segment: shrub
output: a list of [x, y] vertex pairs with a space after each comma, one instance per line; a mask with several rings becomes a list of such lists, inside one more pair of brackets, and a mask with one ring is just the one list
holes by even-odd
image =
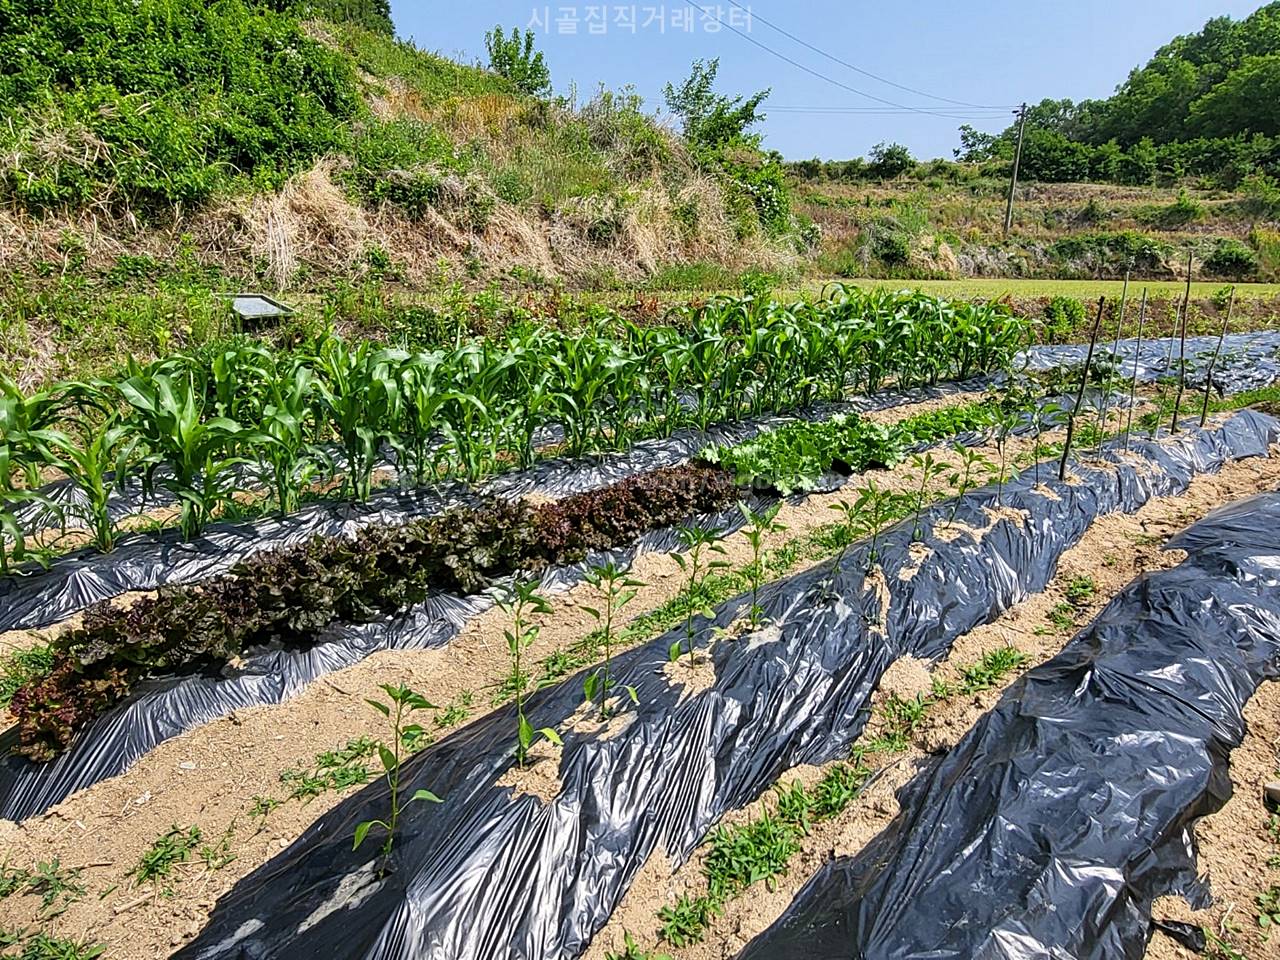
[[870, 150], [867, 172], [872, 178], [886, 180], [895, 178], [912, 169], [916, 164], [908, 148], [901, 144], [880, 142]]
[[413, 216], [420, 216], [431, 206], [440, 201], [445, 176], [463, 174], [470, 169], [469, 157], [455, 150], [448, 138], [435, 127], [412, 119], [387, 121], [371, 120], [362, 126], [352, 145], [354, 165], [344, 176], [363, 199], [374, 203], [391, 202]]
[[1083, 303], [1075, 297], [1058, 296], [1053, 298], [1045, 308], [1044, 317], [1044, 329], [1050, 343], [1061, 343], [1067, 341], [1074, 330], [1084, 323], [1086, 316], [1086, 309]]
[[394, 35], [394, 27], [391, 17], [390, 0], [273, 0], [266, 4], [278, 10], [288, 10], [305, 19], [319, 18], [338, 23], [351, 23], [370, 31], [389, 36]]
[[1204, 219], [1206, 211], [1203, 204], [1193, 198], [1184, 189], [1179, 191], [1177, 199], [1171, 204], [1161, 207], [1148, 207], [1137, 211], [1137, 218], [1142, 222], [1167, 229], [1183, 226]]
[[1250, 241], [1258, 255], [1260, 269], [1268, 277], [1280, 276], [1280, 232], [1257, 227], [1250, 233]]
[[905, 265], [909, 260], [911, 251], [910, 238], [904, 231], [893, 229], [878, 229], [873, 233], [872, 242], [872, 251], [875, 257], [887, 266], [894, 267]]
[[1228, 238], [1218, 240], [1213, 251], [1205, 260], [1205, 268], [1214, 275], [1231, 278], [1239, 279], [1255, 275], [1258, 269], [1258, 258], [1254, 250], [1238, 240]]
[[46, 207], [86, 203], [109, 189], [141, 206], [197, 202], [208, 197], [229, 179], [240, 175], [272, 188], [319, 156], [345, 145], [348, 121], [360, 107], [356, 81], [349, 60], [307, 36], [296, 18], [233, 0], [210, 4], [191, 0], [156, 0], [141, 6], [126, 0], [101, 0], [90, 17], [81, 5], [15, 0], [5, 7], [5, 28], [0, 31], [0, 108], [10, 120], [0, 128], [0, 154], [7, 156], [0, 174], [0, 189], [29, 207]]
[[1166, 244], [1156, 238], [1132, 231], [1120, 231], [1070, 235], [1059, 239], [1051, 245], [1048, 252], [1055, 259], [1066, 261], [1082, 261], [1089, 270], [1104, 271], [1120, 274], [1130, 262], [1136, 270], [1156, 271], [1163, 268], [1163, 254], [1168, 248]]

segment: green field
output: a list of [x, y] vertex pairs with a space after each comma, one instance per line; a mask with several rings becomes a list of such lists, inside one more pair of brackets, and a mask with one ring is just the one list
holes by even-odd
[[[1064, 280], [985, 278], [953, 280], [898, 280], [866, 279], [842, 281], [863, 287], [918, 290], [937, 295], [965, 298], [997, 298], [1007, 294], [1017, 298], [1069, 296], [1084, 300], [1104, 295], [1119, 296], [1123, 287], [1122, 280]], [[1138, 296], [1145, 287], [1152, 297], [1182, 296], [1186, 282], [1145, 280], [1130, 282], [1130, 293]], [[1242, 283], [1236, 285], [1238, 298], [1266, 299], [1280, 297], [1280, 283]], [[1208, 298], [1231, 284], [1210, 281], [1192, 283], [1192, 298]], [[814, 286], [820, 289], [821, 284], [815, 282]]]

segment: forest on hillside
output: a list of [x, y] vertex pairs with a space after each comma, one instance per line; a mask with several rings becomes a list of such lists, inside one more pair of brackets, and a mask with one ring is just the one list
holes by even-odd
[[[1023, 158], [1025, 174], [1031, 179], [1060, 182], [1092, 180], [1139, 184], [1190, 176], [1209, 177], [1222, 186], [1233, 187], [1252, 174], [1280, 174], [1280, 2], [1271, 2], [1239, 22], [1227, 16], [1210, 19], [1200, 32], [1176, 37], [1158, 50], [1146, 65], [1134, 69], [1112, 97], [1100, 100], [1047, 99], [1028, 108]], [[1011, 157], [1018, 137], [1016, 123], [998, 135], [983, 134], [968, 126], [961, 129], [960, 159], [976, 161]]]

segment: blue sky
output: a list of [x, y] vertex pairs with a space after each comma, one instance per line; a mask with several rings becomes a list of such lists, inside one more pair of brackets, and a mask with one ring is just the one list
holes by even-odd
[[[890, 86], [836, 63], [783, 35], [728, 2], [698, 1], [706, 13], [732, 23], [755, 41], [839, 83], [893, 103], [926, 111], [836, 113], [846, 108], [898, 110], [826, 81], [776, 57], [722, 26], [718, 33], [708, 29], [708, 17], [678, 0], [614, 0], [610, 2], [491, 0], [447, 4], [391, 0], [397, 32], [424, 48], [468, 61], [484, 58], [483, 34], [494, 25], [535, 27], [557, 91], [589, 94], [602, 82], [613, 89], [632, 84], [653, 110], [661, 107], [662, 84], [685, 77], [694, 58], [721, 58], [720, 90], [737, 93], [772, 88], [763, 129], [767, 145], [791, 159], [856, 157], [881, 140], [906, 143], [918, 157], [951, 156], [961, 122], [994, 131], [1006, 126], [1005, 112], [951, 104]], [[1076, 100], [1103, 97], [1172, 36], [1198, 30], [1211, 16], [1228, 15], [1238, 19], [1262, 5], [1262, 0], [992, 0], [983, 3], [930, 0], [887, 2], [738, 0], [743, 5], [805, 42], [868, 72], [934, 96], [986, 107], [1065, 96]]]

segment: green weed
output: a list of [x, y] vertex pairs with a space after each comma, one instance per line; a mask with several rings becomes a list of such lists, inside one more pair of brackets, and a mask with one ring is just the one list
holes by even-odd
[[352, 786], [367, 783], [372, 775], [367, 762], [376, 752], [376, 742], [366, 736], [347, 742], [344, 747], [316, 754], [314, 767], [310, 770], [289, 768], [280, 774], [281, 781], [291, 788], [289, 799], [300, 800], [305, 803], [328, 791], [342, 790]]
[[1079, 608], [1088, 604], [1093, 598], [1097, 591], [1097, 586], [1090, 576], [1076, 576], [1068, 584], [1065, 592], [1067, 601], [1075, 607]]
[[250, 808], [249, 815], [253, 818], [263, 820], [274, 810], [284, 802], [277, 798], [257, 795], [252, 798], [253, 802]]
[[433, 722], [436, 727], [441, 729], [453, 726], [466, 720], [470, 714], [470, 709], [473, 705], [474, 697], [471, 691], [462, 691], [457, 698], [433, 718]]
[[1220, 936], [1206, 926], [1203, 930], [1206, 940], [1206, 949], [1205, 956], [1210, 960], [1248, 960], [1245, 954], [1223, 936]]
[[704, 867], [711, 898], [723, 902], [759, 881], [769, 882], [785, 872], [788, 859], [800, 849], [798, 830], [778, 816], [765, 813], [759, 818], [741, 827], [720, 827], [713, 833]]
[[236, 824], [233, 820], [216, 844], [201, 846], [199, 854], [207, 869], [211, 871], [220, 871], [237, 859], [237, 855], [232, 850], [232, 845]]
[[1067, 631], [1073, 629], [1075, 625], [1076, 607], [1066, 602], [1058, 604], [1049, 611], [1048, 618], [1051, 624], [1060, 631]]
[[[37, 933], [22, 943], [22, 951], [15, 955], [5, 954], [5, 956], [13, 956], [13, 960], [94, 960], [104, 955], [106, 948], [100, 945], [92, 945], [86, 942], [53, 937], [43, 933]], [[20, 941], [20, 934], [0, 935], [0, 946], [5, 945], [4, 939], [8, 939], [11, 946]]]
[[684, 947], [701, 941], [706, 931], [715, 916], [722, 912], [722, 906], [710, 896], [691, 897], [687, 894], [681, 896], [674, 905], [664, 906], [659, 912], [659, 919], [662, 923], [661, 932], [663, 939], [677, 947]]
[[629, 932], [624, 932], [624, 948], [622, 952], [606, 952], [606, 960], [674, 960], [668, 953], [657, 954], [640, 950], [639, 946]]
[[1257, 921], [1259, 926], [1269, 938], [1273, 928], [1280, 927], [1280, 885], [1273, 885], [1258, 894], [1255, 901], [1257, 909]]
[[987, 652], [977, 663], [961, 668], [961, 692], [966, 695], [989, 689], [999, 684], [1006, 675], [1024, 665], [1030, 659], [1027, 655], [1010, 646], [1005, 646]]
[[29, 869], [0, 867], [0, 899], [13, 895], [35, 895], [40, 897], [43, 919], [48, 919], [61, 913], [85, 894], [85, 888], [79, 881], [80, 869], [64, 869], [58, 859], [46, 862], [39, 862]]
[[53, 669], [54, 659], [52, 651], [47, 645], [39, 645], [27, 649], [15, 651], [0, 661], [0, 707], [9, 704], [18, 689], [47, 675]]
[[169, 877], [177, 865], [187, 862], [200, 843], [202, 836], [200, 828], [194, 825], [185, 828], [175, 825], [155, 840], [151, 846], [142, 856], [132, 875], [138, 883], [155, 882]]

